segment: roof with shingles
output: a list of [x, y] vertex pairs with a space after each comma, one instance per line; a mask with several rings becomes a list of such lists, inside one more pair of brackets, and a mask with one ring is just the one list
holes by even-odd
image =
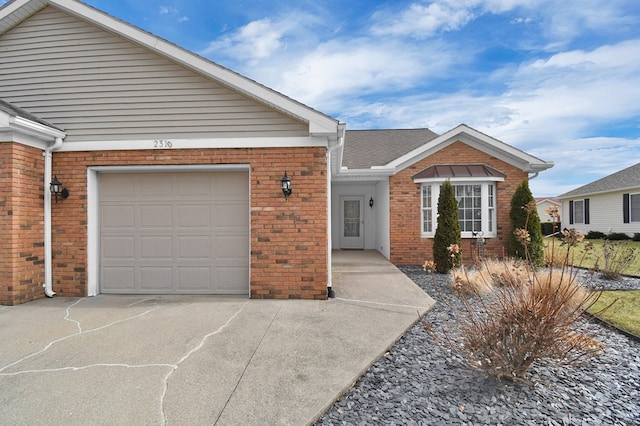
[[23, 118], [52, 128], [58, 130], [62, 130], [32, 114], [15, 105], [0, 99], [0, 111], [4, 112], [11, 116]]
[[374, 166], [383, 166], [421, 146], [431, 140], [435, 139], [439, 135], [426, 128], [416, 129], [390, 129], [368, 130], [346, 130], [342, 165], [350, 169], [368, 169]]
[[578, 196], [615, 191], [633, 188], [640, 188], [640, 162], [627, 168], [600, 179], [558, 196], [557, 198], [568, 198]]

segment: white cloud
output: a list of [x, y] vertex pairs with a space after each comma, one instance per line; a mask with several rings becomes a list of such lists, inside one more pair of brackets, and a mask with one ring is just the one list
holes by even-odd
[[[266, 18], [250, 22], [232, 33], [211, 42], [200, 54], [208, 56], [216, 56], [227, 57], [237, 61], [246, 61], [250, 65], [254, 65], [261, 60], [269, 60], [273, 55], [280, 54], [289, 47], [289, 41], [302, 47], [302, 51], [307, 45], [304, 39], [312, 37], [312, 28], [318, 24], [315, 18], [303, 13], [292, 12], [278, 19]], [[281, 64], [283, 70], [287, 68], [287, 64]]]
[[440, 31], [451, 31], [459, 29], [475, 17], [473, 4], [466, 4], [462, 2], [445, 0], [433, 2], [426, 4], [413, 3], [396, 17], [394, 12], [380, 12], [373, 16], [379, 24], [372, 29], [375, 35], [388, 35], [411, 36], [419, 38], [427, 38]]

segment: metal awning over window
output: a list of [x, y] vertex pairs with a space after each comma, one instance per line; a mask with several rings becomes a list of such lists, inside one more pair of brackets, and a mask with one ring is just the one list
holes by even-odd
[[433, 165], [423, 170], [412, 177], [413, 181], [417, 181], [427, 179], [465, 178], [473, 178], [474, 180], [479, 178], [489, 180], [503, 180], [506, 176], [505, 174], [485, 164], [469, 164], [457, 165]]

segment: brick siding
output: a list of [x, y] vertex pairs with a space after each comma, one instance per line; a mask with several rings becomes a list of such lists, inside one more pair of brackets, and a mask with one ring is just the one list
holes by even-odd
[[44, 239], [43, 194], [44, 160], [41, 150], [16, 143], [0, 143], [0, 305], [15, 305], [44, 297], [42, 285], [44, 281]]
[[[498, 159], [458, 141], [390, 177], [390, 210], [391, 262], [397, 265], [421, 265], [426, 260], [433, 260], [432, 250], [433, 238], [421, 238], [421, 184], [413, 182], [412, 176], [430, 166], [437, 164], [486, 164], [504, 173], [506, 177], [503, 182], [496, 182], [497, 237], [486, 239], [485, 256], [500, 258], [507, 254], [510, 226], [509, 214], [511, 198], [517, 187], [527, 177], [527, 173]], [[473, 247], [471, 239], [463, 239], [462, 246], [463, 262], [470, 263], [475, 259], [472, 253]]]
[[[52, 215], [53, 275], [53, 288], [60, 296], [86, 296], [87, 290], [87, 168], [95, 166], [231, 164], [249, 164], [251, 184], [250, 267], [250, 294], [252, 298], [278, 298], [327, 299], [327, 269], [328, 260], [327, 243], [327, 169], [325, 148], [248, 148], [244, 149], [214, 149], [151, 151], [144, 150], [93, 152], [62, 152], [53, 154], [53, 171], [70, 191], [70, 197], [54, 206]], [[280, 180], [286, 170], [292, 180], [293, 194], [286, 202], [280, 187]]]

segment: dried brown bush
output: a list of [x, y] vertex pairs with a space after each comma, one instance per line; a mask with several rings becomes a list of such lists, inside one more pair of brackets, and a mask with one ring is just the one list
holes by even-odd
[[532, 285], [495, 287], [493, 294], [485, 295], [476, 294], [476, 299], [462, 298], [464, 307], [456, 325], [442, 337], [436, 339], [455, 350], [461, 352], [471, 365], [480, 368], [490, 375], [500, 378], [523, 378], [533, 362], [542, 359], [554, 360], [562, 364], [576, 364], [599, 352], [603, 347], [597, 341], [579, 331], [583, 310], [594, 304], [599, 295], [585, 291], [569, 273], [563, 274], [557, 270], [552, 270], [547, 274], [536, 277]]
[[[478, 274], [485, 277], [485, 283], [491, 283], [494, 291], [489, 293], [480, 292], [477, 285], [468, 284], [465, 289], [476, 297], [461, 297], [463, 309], [458, 314], [457, 322], [438, 335], [428, 324], [424, 325], [436, 341], [463, 355], [472, 366], [480, 368], [492, 377], [516, 379], [523, 378], [530, 367], [537, 360], [546, 359], [561, 364], [576, 365], [595, 355], [603, 349], [602, 344], [579, 330], [584, 320], [583, 313], [598, 300], [600, 293], [589, 293], [577, 282], [573, 270], [567, 264], [565, 255], [565, 261], [561, 268], [550, 268], [545, 271], [537, 271], [530, 262], [522, 270], [514, 266], [513, 261], [497, 262]], [[567, 249], [576, 244], [570, 241], [565, 244]], [[576, 237], [567, 233], [566, 239]]]

